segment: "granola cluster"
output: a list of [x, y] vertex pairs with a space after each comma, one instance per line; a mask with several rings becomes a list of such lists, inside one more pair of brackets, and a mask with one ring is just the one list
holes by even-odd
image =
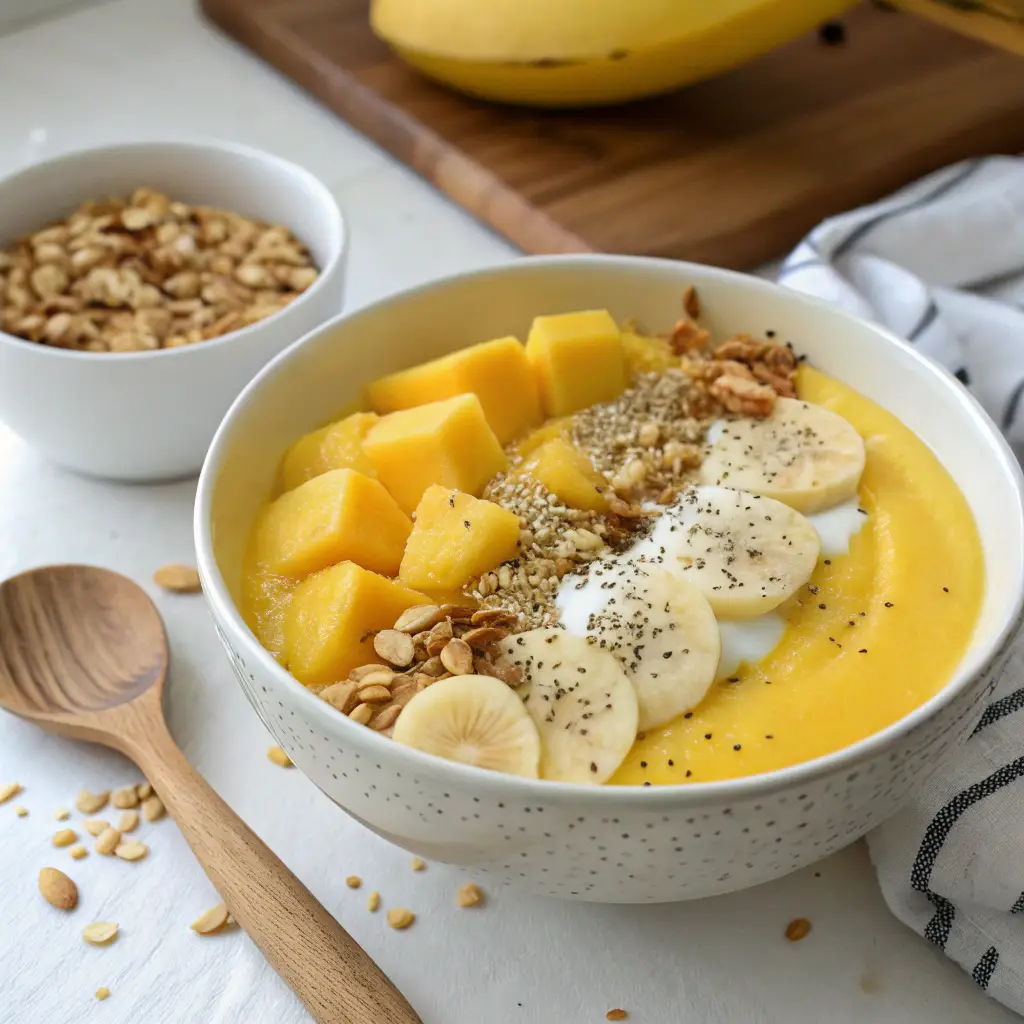
[[153, 189], [138, 188], [130, 196], [85, 202], [67, 219], [16, 241], [10, 249], [0, 252], [0, 329], [27, 340], [52, 346], [94, 352], [132, 352], [184, 346], [217, 337], [259, 321], [281, 309], [314, 283], [319, 273], [306, 249], [287, 229], [246, 218], [229, 211], [180, 203]]

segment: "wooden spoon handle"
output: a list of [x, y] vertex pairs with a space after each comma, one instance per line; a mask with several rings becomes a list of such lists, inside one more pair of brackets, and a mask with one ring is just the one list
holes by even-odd
[[315, 1020], [324, 1024], [421, 1024], [420, 1018], [374, 962], [279, 859], [225, 803], [187, 761], [166, 730], [151, 729], [144, 742], [127, 750], [152, 784], [231, 913], [280, 976], [292, 988]]

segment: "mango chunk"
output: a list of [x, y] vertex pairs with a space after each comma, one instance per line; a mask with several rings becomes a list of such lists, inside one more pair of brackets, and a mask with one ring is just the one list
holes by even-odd
[[537, 378], [544, 410], [548, 417], [566, 416], [588, 406], [616, 399], [626, 386], [626, 368], [620, 330], [608, 312], [601, 310], [535, 317], [529, 334], [526, 351]]
[[349, 468], [371, 477], [375, 476], [375, 471], [362, 446], [362, 439], [378, 418], [376, 414], [361, 411], [303, 436], [288, 449], [282, 460], [279, 476], [281, 492], [292, 490], [308, 480], [331, 470]]
[[498, 505], [449, 488], [434, 485], [426, 490], [415, 512], [413, 529], [406, 546], [399, 573], [400, 581], [414, 589], [432, 592], [456, 590], [463, 587], [472, 579], [515, 556], [520, 529], [519, 517]]
[[258, 545], [260, 560], [272, 574], [298, 578], [343, 561], [351, 561], [367, 569], [389, 575], [396, 575], [412, 523], [380, 482], [350, 469], [337, 469], [317, 476], [276, 499], [268, 508], [260, 524]]
[[661, 373], [673, 367], [678, 368], [680, 364], [680, 357], [675, 355], [669, 342], [663, 338], [643, 336], [629, 331], [623, 331], [621, 338], [628, 371], [631, 379], [641, 373], [657, 372]]
[[352, 668], [379, 660], [372, 646], [372, 632], [393, 626], [398, 617], [406, 608], [427, 602], [427, 598], [391, 580], [362, 568], [352, 562], [343, 562], [309, 576], [295, 588], [284, 622], [284, 656], [289, 671], [301, 682], [307, 685], [326, 684], [344, 679]]
[[556, 438], [541, 445], [523, 465], [523, 471], [546, 488], [568, 506], [576, 509], [603, 512], [608, 510], [609, 504], [604, 492], [609, 488], [609, 483], [584, 454], [562, 438]]
[[506, 468], [507, 462], [500, 444], [486, 421], [479, 398], [474, 394], [464, 394], [442, 401], [429, 403], [382, 417], [366, 436], [364, 446], [380, 480], [407, 514], [413, 513], [427, 488], [434, 483], [477, 496], [491, 478]]
[[272, 574], [260, 560], [258, 545], [261, 528], [269, 510], [269, 505], [263, 508], [258, 515], [244, 554], [242, 578], [242, 596], [241, 607], [246, 623], [257, 637], [261, 645], [280, 661], [283, 659], [283, 629], [284, 617], [291, 599], [291, 594], [297, 584], [297, 580]]
[[368, 403], [376, 412], [384, 414], [467, 393], [476, 394], [482, 405], [486, 420], [503, 446], [522, 436], [543, 420], [537, 385], [523, 346], [516, 338], [510, 336], [477, 344], [432, 361], [385, 377], [368, 386], [366, 393]]

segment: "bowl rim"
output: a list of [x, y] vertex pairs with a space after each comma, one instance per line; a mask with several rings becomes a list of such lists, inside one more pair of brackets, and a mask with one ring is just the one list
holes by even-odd
[[[893, 332], [825, 301], [745, 273], [691, 262], [641, 256], [601, 254], [526, 256], [511, 262], [447, 275], [392, 294], [325, 322], [282, 351], [252, 379], [230, 407], [210, 446], [200, 474], [194, 510], [194, 537], [203, 591], [218, 627], [225, 623], [245, 648], [245, 653], [282, 686], [288, 687], [303, 712], [327, 731], [354, 729], [373, 752], [408, 770], [451, 780], [483, 794], [510, 795], [565, 805], [613, 805], [628, 799], [648, 808], [717, 805], [724, 800], [756, 798], [831, 775], [872, 758], [942, 710], [996, 661], [1021, 622], [1024, 608], [1024, 474], [1007, 441], [973, 395], [945, 369], [924, 356]], [[295, 679], [258, 641], [235, 606], [213, 554], [211, 516], [216, 477], [225, 459], [234, 421], [266, 379], [274, 376], [299, 348], [329, 332], [341, 322], [376, 313], [398, 298], [409, 298], [453, 282], [516, 274], [532, 267], [558, 267], [582, 264], [672, 267], [704, 276], [711, 274], [755, 291], [785, 294], [787, 300], [868, 328], [890, 343], [910, 353], [937, 388], [945, 389], [973, 420], [979, 437], [989, 444], [1018, 495], [1014, 513], [1018, 563], [1014, 602], [1003, 611], [998, 626], [978, 649], [976, 665], [962, 665], [934, 696], [885, 728], [839, 750], [769, 772], [723, 780], [652, 785], [588, 785], [508, 775], [442, 759], [410, 747], [404, 747], [343, 717]]]
[[18, 168], [0, 178], [0, 192], [11, 184], [30, 177], [42, 169], [73, 162], [87, 156], [100, 155], [115, 159], [132, 151], [166, 149], [190, 150], [199, 153], [217, 152], [237, 156], [256, 164], [277, 166], [305, 183], [329, 220], [330, 254], [313, 284], [289, 304], [261, 320], [200, 343], [172, 348], [126, 352], [93, 352], [76, 350], [30, 341], [0, 329], [0, 345], [15, 346], [22, 352], [28, 345], [43, 358], [80, 360], [101, 358], [105, 361], [129, 362], [174, 357], [201, 350], [206, 351], [249, 338], [259, 328], [280, 321], [289, 313], [328, 287], [345, 258], [349, 242], [348, 226], [339, 202], [323, 181], [304, 167], [286, 158], [254, 146], [212, 137], [156, 138], [75, 148]]

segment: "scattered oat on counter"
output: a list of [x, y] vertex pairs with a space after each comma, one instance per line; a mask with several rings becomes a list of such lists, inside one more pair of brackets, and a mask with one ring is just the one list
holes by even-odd
[[608, 1011], [605, 1016], [607, 1021], [623, 1021], [628, 1019], [629, 1015], [625, 1010], [616, 1008]]
[[414, 872], [421, 872], [425, 870], [427, 865], [425, 861], [418, 857], [415, 857], [411, 862], [411, 867]]
[[201, 583], [199, 575], [196, 569], [190, 566], [178, 564], [168, 564], [157, 569], [152, 578], [155, 584], [168, 592], [188, 594], [201, 592]]
[[58, 808], [54, 815], [54, 819], [58, 821], [66, 821], [70, 816], [70, 812], [67, 808]]
[[352, 875], [346, 878], [346, 885], [351, 889], [359, 889], [362, 885], [362, 879], [358, 876]]
[[144, 799], [142, 803], [142, 815], [145, 821], [149, 823], [155, 822], [163, 818], [166, 813], [165, 807], [158, 795], [152, 794]]
[[85, 819], [82, 824], [85, 830], [93, 837], [100, 837], [110, 826], [108, 821], [100, 819]]
[[793, 920], [787, 925], [784, 933], [787, 940], [794, 942], [804, 939], [809, 933], [812, 927], [811, 923], [808, 919], [802, 918], [798, 918]]
[[57, 831], [52, 837], [52, 842], [53, 846], [60, 848], [69, 846], [76, 842], [77, 838], [77, 834], [71, 829], [63, 829]]
[[58, 909], [68, 911], [75, 909], [78, 903], [78, 888], [72, 879], [59, 870], [51, 867], [44, 867], [40, 872], [38, 878], [38, 886], [41, 893], [50, 905]]
[[111, 802], [115, 808], [122, 810], [134, 809], [140, 803], [135, 785], [130, 785], [114, 791], [111, 798]]
[[390, 927], [395, 930], [404, 930], [410, 927], [416, 921], [416, 915], [408, 909], [399, 907], [392, 909], [387, 912], [387, 921]]
[[483, 892], [475, 883], [469, 882], [462, 886], [457, 892], [456, 897], [456, 901], [459, 907], [464, 908], [469, 908], [477, 906], [483, 902], [484, 898]]
[[69, 854], [73, 859], [78, 860], [85, 858], [88, 854], [87, 848], [81, 844], [76, 844], [69, 849]]
[[108, 826], [100, 834], [95, 844], [95, 849], [98, 853], [109, 856], [113, 855], [121, 841], [120, 833], [116, 830]]
[[218, 932], [228, 923], [229, 915], [226, 904], [222, 902], [207, 910], [191, 923], [190, 928], [199, 935], [209, 935]]
[[293, 767], [293, 763], [283, 749], [279, 746], [270, 746], [266, 753], [267, 758], [277, 765], [286, 768]]
[[13, 782], [5, 784], [0, 784], [0, 804], [5, 803], [15, 796], [22, 792], [23, 787], [17, 782]]
[[137, 188], [129, 195], [85, 202], [65, 220], [18, 239], [7, 251], [0, 250], [0, 282], [4, 300], [0, 307], [0, 328], [28, 341], [86, 352], [131, 352], [173, 348], [198, 343], [251, 325], [281, 310], [314, 283], [319, 275], [306, 247], [284, 227], [256, 221], [233, 212], [175, 201], [151, 188]]
[[136, 786], [138, 796], [140, 801], [144, 801], [154, 794], [153, 787], [148, 782], [144, 782]]
[[14, 811], [17, 816], [22, 818], [28, 816], [29, 812], [28, 809], [21, 805], [14, 805]]
[[95, 922], [83, 928], [82, 937], [88, 943], [94, 945], [105, 945], [111, 942], [118, 934], [119, 926], [117, 922]]
[[367, 910], [372, 913], [376, 912], [380, 906], [380, 894], [375, 890], [370, 892], [367, 898]]
[[84, 789], [79, 791], [76, 801], [76, 807], [82, 814], [92, 815], [100, 811], [107, 805], [110, 796], [109, 791], [105, 791], [98, 793], [93, 793], [88, 790]]

